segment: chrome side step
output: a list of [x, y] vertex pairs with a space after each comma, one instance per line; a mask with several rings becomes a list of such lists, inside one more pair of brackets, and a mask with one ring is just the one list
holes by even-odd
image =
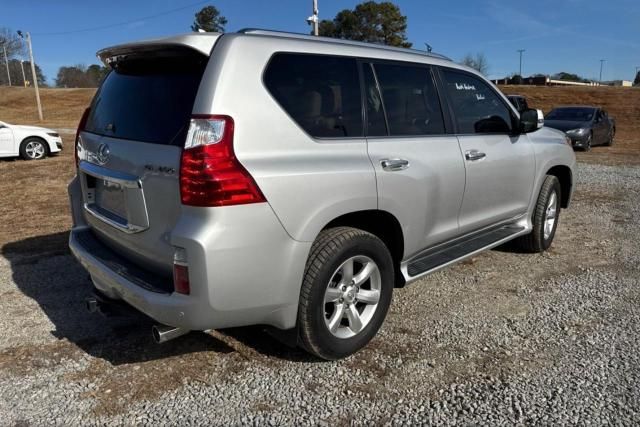
[[402, 272], [407, 282], [413, 281], [420, 277], [473, 255], [501, 244], [521, 235], [525, 234], [529, 231], [524, 225], [511, 223], [475, 234], [467, 238], [433, 248], [420, 254], [403, 264], [402, 268]]

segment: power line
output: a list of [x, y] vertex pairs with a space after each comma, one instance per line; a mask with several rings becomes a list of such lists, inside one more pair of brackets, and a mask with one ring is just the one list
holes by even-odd
[[204, 0], [196, 3], [162, 12], [156, 14], [121, 22], [107, 25], [89, 28], [67, 31], [60, 32], [42, 33], [33, 33], [34, 36], [52, 36], [72, 34], [78, 33], [95, 31], [107, 29], [120, 26], [134, 23], [143, 20], [152, 19], [158, 17], [167, 15], [179, 11], [191, 8], [197, 6], [201, 5], [210, 1], [211, 0]]

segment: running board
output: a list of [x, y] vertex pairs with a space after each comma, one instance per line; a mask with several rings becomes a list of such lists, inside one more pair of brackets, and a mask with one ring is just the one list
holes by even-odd
[[420, 254], [407, 262], [405, 277], [411, 281], [427, 273], [453, 263], [476, 253], [503, 243], [527, 232], [524, 226], [517, 224], [509, 224], [503, 226], [475, 234], [468, 238], [437, 247]]

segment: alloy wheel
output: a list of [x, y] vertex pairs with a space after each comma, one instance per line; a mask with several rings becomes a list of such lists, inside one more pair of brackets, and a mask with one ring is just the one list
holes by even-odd
[[549, 239], [554, 229], [555, 224], [557, 219], [557, 208], [558, 202], [557, 195], [555, 191], [553, 191], [550, 196], [546, 208], [545, 212], [544, 225], [543, 235], [545, 240]]
[[44, 145], [39, 141], [30, 141], [26, 144], [25, 151], [29, 158], [34, 160], [43, 158], [46, 151]]
[[326, 327], [333, 336], [340, 338], [350, 338], [361, 332], [371, 321], [377, 309], [380, 298], [382, 281], [380, 271], [376, 263], [368, 256], [359, 255], [350, 258], [340, 265], [331, 277], [326, 289], [324, 299], [324, 314]]

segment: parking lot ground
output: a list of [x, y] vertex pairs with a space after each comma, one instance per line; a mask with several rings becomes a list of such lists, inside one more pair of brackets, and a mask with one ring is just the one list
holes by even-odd
[[395, 291], [391, 310], [380, 334], [362, 352], [339, 362], [321, 362], [296, 349], [287, 348], [257, 327], [191, 334], [159, 346], [151, 341], [150, 320], [142, 316], [107, 318], [85, 312], [83, 301], [90, 291], [88, 276], [69, 253], [66, 244], [70, 225], [65, 188], [73, 173], [71, 152], [67, 150], [60, 156], [38, 162], [0, 161], [0, 313], [0, 421], [8, 425], [165, 423], [170, 424], [275, 424], [427, 423], [442, 424], [514, 423], [573, 424], [640, 424], [640, 167], [632, 165], [604, 165], [581, 162], [578, 169], [578, 187], [571, 209], [563, 211], [552, 250], [540, 255], [517, 254], [500, 247]]

